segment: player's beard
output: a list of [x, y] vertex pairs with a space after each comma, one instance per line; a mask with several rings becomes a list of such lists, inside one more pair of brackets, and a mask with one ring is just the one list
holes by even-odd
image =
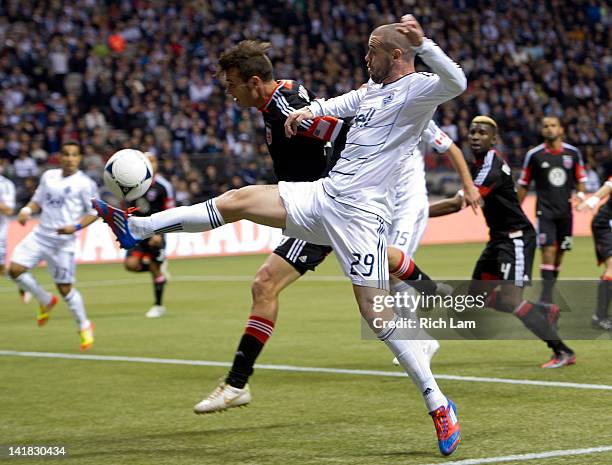
[[372, 81], [378, 84], [382, 83], [391, 73], [391, 65], [392, 63], [390, 59], [385, 59], [385, 62], [378, 66], [374, 68], [370, 68], [370, 77]]

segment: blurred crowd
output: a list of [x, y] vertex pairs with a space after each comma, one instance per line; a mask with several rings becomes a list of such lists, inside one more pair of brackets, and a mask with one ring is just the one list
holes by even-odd
[[[462, 96], [442, 106], [435, 116], [439, 124], [467, 153], [467, 125], [474, 114], [489, 114], [500, 124], [500, 148], [513, 166], [519, 166], [527, 149], [541, 142], [537, 125], [544, 114], [557, 115], [566, 126], [566, 140], [580, 148], [588, 161], [591, 186], [599, 185], [598, 170], [611, 159], [610, 125], [612, 82], [612, 53], [609, 47], [609, 8], [604, 1], [575, 1], [395, 0], [341, 0], [233, 1], [211, 0], [176, 1], [106, 0], [4, 0], [0, 5], [0, 162], [3, 172], [17, 182], [21, 204], [31, 195], [41, 170], [56, 165], [61, 141], [74, 138], [84, 146], [84, 170], [100, 183], [104, 161], [119, 148], [132, 147], [158, 154], [161, 172], [174, 182], [178, 204], [189, 204], [246, 184], [274, 182], [263, 132], [263, 122], [256, 110], [241, 110], [225, 95], [223, 83], [215, 76], [215, 64], [220, 53], [243, 38], [270, 40], [277, 78], [299, 79], [320, 97], [329, 97], [356, 88], [367, 80], [364, 61], [368, 36], [376, 25], [397, 20], [400, 15], [411, 11], [421, 22], [427, 34], [463, 66], [470, 86]], [[429, 168], [443, 178], [449, 165], [437, 157], [428, 157]]]

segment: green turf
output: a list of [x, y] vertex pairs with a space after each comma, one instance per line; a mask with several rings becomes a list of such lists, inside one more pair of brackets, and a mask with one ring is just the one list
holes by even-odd
[[[254, 400], [249, 407], [215, 415], [196, 417], [190, 408], [212, 389], [226, 368], [99, 361], [0, 357], [0, 444], [65, 444], [71, 456], [60, 460], [18, 460], [9, 463], [141, 464], [417, 464], [445, 462], [437, 453], [433, 427], [419, 395], [407, 379], [400, 378], [258, 370], [252, 379]], [[243, 328], [250, 304], [249, 280], [263, 260], [262, 256], [173, 261], [170, 266], [174, 279], [167, 288], [168, 315], [155, 321], [143, 318], [153, 294], [147, 276], [124, 273], [119, 265], [79, 266], [79, 285], [96, 328], [96, 343], [91, 354], [230, 361]], [[612, 391], [591, 390], [440, 380], [441, 387], [457, 402], [465, 437], [453, 460], [587, 447], [612, 445], [609, 426], [612, 421]], [[283, 293], [277, 330], [259, 359], [259, 363], [393, 371], [390, 354], [380, 342], [361, 340], [358, 316], [349, 281], [306, 278]], [[580, 357], [577, 366], [545, 372], [537, 367], [548, 355], [546, 348], [536, 341], [445, 341], [433, 364], [434, 372], [445, 374], [605, 384], [612, 385], [612, 343], [608, 341], [572, 341]], [[21, 306], [10, 282], [0, 284], [0, 350], [78, 353], [78, 337], [65, 305], [60, 303], [47, 327], [37, 328], [33, 320], [34, 306]], [[417, 262], [433, 276], [468, 276], [483, 245], [422, 247]], [[591, 239], [578, 239], [562, 270], [565, 277], [596, 277], [600, 271], [594, 265]], [[612, 464], [612, 453], [532, 461], [539, 464]], [[311, 277], [340, 276], [336, 260], [330, 259]], [[44, 269], [35, 273], [46, 286], [51, 285]]]

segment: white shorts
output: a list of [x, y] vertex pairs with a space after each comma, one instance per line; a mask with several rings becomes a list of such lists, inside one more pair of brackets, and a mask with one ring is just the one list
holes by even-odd
[[393, 213], [393, 221], [387, 237], [389, 244], [401, 250], [410, 257], [414, 256], [427, 226], [429, 210], [428, 198], [426, 193], [420, 194], [408, 195], [408, 193], [398, 192], [396, 195]]
[[4, 266], [5, 265], [6, 253], [6, 242], [5, 238], [0, 237], [0, 266]]
[[55, 283], [66, 284], [73, 284], [75, 280], [76, 261], [73, 244], [70, 242], [54, 246], [47, 243], [43, 243], [36, 238], [32, 231], [16, 246], [11, 257], [11, 261], [15, 263], [30, 269], [34, 268], [40, 261], [45, 260], [47, 263], [49, 272]]
[[378, 216], [355, 207], [338, 202], [324, 192], [322, 180], [313, 182], [279, 182], [278, 187], [280, 195], [287, 212], [285, 235], [298, 238], [314, 244], [331, 246], [345, 274], [357, 285], [389, 290], [389, 280], [386, 237], [387, 224]]

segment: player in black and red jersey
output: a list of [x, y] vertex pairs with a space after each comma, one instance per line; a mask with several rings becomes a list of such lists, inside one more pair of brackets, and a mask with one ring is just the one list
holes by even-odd
[[575, 189], [580, 201], [584, 198], [586, 176], [582, 156], [577, 148], [563, 141], [563, 128], [557, 117], [543, 117], [541, 132], [545, 142], [527, 152], [519, 182], [518, 197], [521, 204], [528, 192], [530, 182], [534, 180], [537, 197], [536, 213], [537, 217], [537, 241], [542, 253], [542, 263], [540, 269], [542, 281], [542, 290], [540, 300], [545, 303], [552, 303], [553, 288], [559, 273], [564, 252], [572, 249], [572, 194]]
[[[165, 285], [167, 281], [167, 277], [163, 270], [166, 260], [164, 235], [157, 234], [142, 242], [127, 252], [124, 265], [127, 270], [133, 272], [150, 272], [153, 280], [154, 294], [154, 305], [145, 313], [148, 318], [159, 318], [165, 313], [166, 309], [162, 302]], [[144, 196], [132, 202], [128, 205], [135, 216], [147, 216], [175, 206], [174, 191], [171, 183], [158, 173], [156, 156], [150, 152], [146, 152], [147, 156], [151, 162], [154, 174], [151, 186]]]
[[591, 224], [595, 246], [597, 259], [599, 264], [604, 264], [606, 268], [601, 278], [598, 286], [597, 303], [597, 307], [592, 319], [593, 326], [612, 332], [612, 320], [609, 315], [609, 308], [612, 297], [612, 179], [611, 175], [601, 188], [592, 196], [580, 204], [577, 208], [580, 212], [587, 209], [593, 209], [599, 204], [600, 200], [608, 196], [607, 202], [602, 206], [594, 217]]
[[[550, 360], [542, 365], [543, 368], [556, 368], [576, 363], [575, 353], [562, 342], [557, 332], [558, 307], [549, 304], [533, 303], [523, 299], [523, 289], [531, 280], [531, 273], [536, 244], [535, 231], [520, 206], [510, 168], [494, 147], [498, 125], [491, 117], [477, 116], [472, 120], [469, 130], [469, 141], [475, 160], [472, 167], [472, 175], [484, 201], [483, 211], [489, 230], [490, 238], [474, 269], [469, 292], [474, 295], [489, 295], [487, 305], [497, 310], [515, 314], [531, 332], [547, 343], [554, 353]], [[464, 205], [460, 194], [453, 198], [430, 204], [430, 217], [442, 216], [460, 210]]]

